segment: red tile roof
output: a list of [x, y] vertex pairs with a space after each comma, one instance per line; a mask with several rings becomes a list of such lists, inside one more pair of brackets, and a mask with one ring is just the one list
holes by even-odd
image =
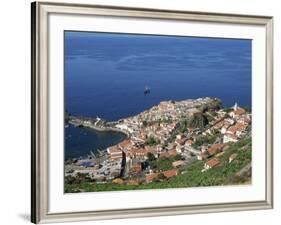
[[130, 140], [128, 139], [125, 140], [120, 143], [119, 144], [120, 148], [126, 148], [132, 146], [132, 144]]
[[229, 133], [235, 134], [238, 130], [239, 131], [246, 129], [247, 125], [246, 125], [242, 123], [236, 123], [236, 124], [230, 127], [229, 128], [227, 131]]
[[218, 166], [220, 163], [220, 161], [218, 159], [214, 158], [210, 160], [205, 163], [211, 168]]
[[146, 182], [148, 183], [153, 181], [153, 179], [155, 179], [158, 175], [160, 173], [149, 173], [151, 174], [146, 174]]
[[177, 153], [176, 149], [172, 149], [172, 150], [161, 152], [159, 156], [160, 158], [165, 157], [176, 156], [177, 154]]
[[147, 150], [143, 148], [135, 148], [131, 150], [133, 154], [133, 155], [138, 156], [146, 156], [147, 154]]
[[177, 154], [177, 153], [176, 149], [172, 149], [168, 151], [168, 155], [171, 156], [176, 156]]
[[157, 148], [153, 146], [145, 146], [146, 151], [152, 153], [157, 153]]
[[160, 158], [165, 157], [169, 157], [169, 155], [167, 151], [163, 152], [160, 152], [159, 156]]
[[219, 122], [215, 124], [214, 123], [214, 127], [215, 129], [219, 129], [224, 125], [224, 121], [221, 121]]
[[132, 169], [134, 169], [132, 170], [138, 173], [142, 171], [142, 168], [140, 162], [139, 164], [135, 164]]
[[183, 139], [177, 139], [176, 138], [175, 143], [180, 145], [184, 145], [187, 139], [185, 138], [181, 138]]
[[127, 181], [127, 185], [139, 185], [140, 181], [136, 179], [131, 179]]
[[178, 173], [177, 169], [173, 169], [171, 170], [163, 171], [163, 175], [168, 178], [172, 177], [177, 175]]
[[242, 108], [236, 108], [238, 109], [234, 111], [234, 114], [237, 115], [241, 115], [245, 113], [246, 111]]
[[207, 151], [208, 153], [208, 154], [212, 156], [213, 155], [217, 153], [221, 150], [222, 150], [222, 148], [226, 145], [224, 144], [213, 144], [210, 148], [209, 147]]

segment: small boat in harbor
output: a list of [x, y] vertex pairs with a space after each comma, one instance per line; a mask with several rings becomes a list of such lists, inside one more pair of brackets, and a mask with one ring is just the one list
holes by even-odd
[[144, 95], [150, 94], [150, 88], [147, 86], [145, 86], [144, 91]]

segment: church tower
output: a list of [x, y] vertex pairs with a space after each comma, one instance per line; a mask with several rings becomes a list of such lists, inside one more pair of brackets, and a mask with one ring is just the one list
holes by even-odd
[[238, 105], [236, 101], [235, 104], [233, 107], [233, 108], [235, 112], [238, 108]]

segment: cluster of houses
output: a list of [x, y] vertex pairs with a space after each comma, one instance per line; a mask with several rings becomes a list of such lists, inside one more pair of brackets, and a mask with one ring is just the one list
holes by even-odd
[[123, 159], [126, 160], [126, 173], [127, 177], [135, 177], [139, 175], [145, 175], [145, 179], [146, 183], [150, 183], [152, 180], [156, 179], [160, 176], [168, 178], [178, 175], [178, 168], [186, 164], [185, 160], [178, 160], [173, 162], [172, 165], [175, 169], [164, 171], [154, 171], [150, 169], [144, 171], [143, 164], [148, 158], [148, 154], [152, 154], [155, 158], [174, 157], [178, 155], [181, 155], [185, 152], [187, 152], [193, 142], [184, 135], [181, 134], [177, 135], [175, 140], [164, 148], [161, 143], [157, 145], [153, 146], [146, 145], [138, 146], [139, 142], [135, 142], [131, 139], [127, 139], [123, 141], [117, 145], [110, 147], [107, 150], [110, 160], [115, 161], [115, 160], [119, 161]]
[[119, 160], [126, 157], [126, 161], [133, 160], [143, 162], [148, 159], [148, 155], [149, 153], [153, 154], [155, 158], [157, 158], [173, 156], [177, 155], [177, 152], [175, 148], [167, 149], [163, 149], [162, 145], [148, 146], [149, 145], [141, 146], [136, 146], [134, 142], [130, 139], [126, 139], [117, 145], [107, 148], [107, 152], [109, 156], [109, 157], [112, 161]]
[[214, 100], [208, 97], [206, 98], [201, 98], [193, 100], [189, 99], [190, 100], [176, 101], [163, 101], [158, 104], [150, 109], [145, 111], [141, 113], [137, 116], [140, 120], [145, 121], [178, 121], [180, 117], [181, 118], [189, 114], [192, 114], [198, 112], [198, 108], [203, 105], [207, 105], [213, 101]]
[[229, 146], [230, 145], [217, 143], [212, 145], [208, 148], [207, 149], [204, 145], [204, 147], [202, 147], [201, 152], [197, 157], [198, 160], [205, 160], [214, 156], [220, 156], [222, 152], [223, 153]]
[[[158, 105], [133, 117], [130, 117], [119, 121], [115, 126], [120, 129], [129, 133], [129, 137], [125, 140], [118, 144], [107, 148], [107, 153], [108, 159], [103, 163], [103, 167], [90, 172], [96, 177], [103, 177], [104, 180], [113, 179], [114, 183], [124, 183], [125, 181], [120, 178], [122, 170], [122, 162], [126, 164], [123, 177], [129, 177], [126, 182], [133, 184], [138, 184], [142, 182], [140, 178], [142, 176], [146, 183], [149, 183], [156, 179], [164, 179], [179, 175], [178, 168], [186, 164], [186, 160], [177, 160], [172, 163], [173, 169], [165, 171], [154, 171], [145, 165], [150, 154], [157, 158], [168, 157], [180, 155], [186, 159], [189, 155], [205, 162], [202, 172], [220, 165], [219, 157], [228, 149], [230, 142], [236, 142], [248, 133], [251, 123], [251, 114], [247, 112], [236, 104], [229, 112], [222, 110], [215, 111], [214, 119], [208, 129], [204, 130], [188, 128], [188, 132], [177, 134], [175, 139], [170, 139], [171, 136], [178, 127], [180, 119], [197, 112], [199, 107], [206, 104], [212, 100], [211, 98], [203, 98], [205, 99], [189, 100], [176, 102], [170, 101], [162, 102]], [[203, 144], [199, 149], [195, 149], [193, 145], [199, 134], [202, 135], [213, 135], [219, 133], [220, 141], [207, 145]], [[146, 143], [149, 137], [153, 137], [157, 141], [153, 146]], [[234, 153], [229, 159], [230, 163], [238, 156]], [[108, 168], [113, 164], [113, 169]]]
[[[108, 148], [107, 150], [110, 160], [115, 161], [119, 161], [123, 159], [126, 160], [126, 177], [136, 177], [139, 175], [145, 175], [145, 182], [150, 183], [154, 179], [155, 179], [162, 174], [167, 178], [177, 175], [176, 169], [170, 171], [170, 170], [158, 172], [155, 172], [149, 169], [145, 173], [143, 166], [145, 162], [148, 158], [149, 153], [153, 155], [156, 158], [168, 157], [177, 155], [176, 148], [170, 149], [163, 149], [160, 145], [152, 146], [136, 146], [136, 143], [130, 139], [127, 139], [116, 145]], [[134, 184], [142, 182], [140, 179], [132, 178], [125, 181]], [[123, 183], [126, 182], [119, 179], [114, 181]], [[176, 168], [181, 164], [178, 160], [178, 164], [173, 166]]]
[[139, 159], [140, 161], [148, 159], [147, 158], [147, 156], [148, 152], [152, 152], [150, 153], [155, 154], [159, 151], [157, 151], [157, 147], [139, 146], [136, 145], [134, 141], [130, 139], [126, 139], [117, 145], [107, 148], [107, 151], [111, 160], [118, 160], [124, 158], [130, 158]]
[[248, 132], [248, 128], [250, 127], [251, 123], [251, 114], [245, 111], [245, 109], [238, 107], [237, 103], [233, 106], [233, 110], [232, 110], [228, 113], [227, 113], [222, 110], [219, 111], [218, 115], [219, 115], [213, 126], [208, 129], [203, 133], [206, 134], [211, 134], [215, 132], [220, 132], [223, 136], [223, 143], [233, 142], [237, 142], [240, 139]]
[[[224, 153], [225, 152], [221, 152], [219, 153], [212, 158], [206, 161], [205, 161], [204, 165], [204, 169], [200, 170], [203, 172], [209, 169], [220, 166], [221, 163], [218, 157]], [[233, 153], [233, 154], [229, 156], [228, 163], [230, 163], [236, 159], [237, 155], [237, 153]]]
[[[208, 147], [207, 148], [204, 144], [201, 148], [201, 152], [197, 157], [198, 160], [206, 160], [204, 166], [203, 172], [211, 168], [216, 167], [220, 165], [219, 156], [223, 155], [225, 151], [229, 146], [229, 142], [236, 142], [247, 134], [249, 131], [251, 123], [251, 114], [245, 111], [245, 109], [238, 107], [237, 102], [233, 107], [231, 111], [227, 113], [222, 110], [219, 111], [217, 120], [214, 123], [212, 127], [208, 129], [205, 133], [211, 134], [216, 131], [220, 133], [223, 137], [221, 143], [216, 143]], [[236, 152], [229, 157], [229, 163], [231, 163], [237, 156]]]
[[147, 174], [146, 175], [146, 183], [149, 183], [156, 179], [161, 179], [170, 178], [178, 175], [178, 170], [176, 169], [170, 169], [172, 170], [168, 170], [161, 172], [154, 172]]
[[[140, 174], [142, 170], [141, 163], [146, 161], [148, 153], [152, 154], [157, 158], [181, 155], [187, 152], [192, 153], [197, 156], [197, 159], [205, 161], [203, 172], [204, 171], [220, 165], [219, 158], [229, 147], [229, 142], [236, 142], [246, 134], [251, 123], [251, 114], [242, 109], [236, 103], [228, 113], [223, 110], [217, 111], [211, 126], [201, 134], [206, 135], [212, 135], [216, 132], [219, 132], [221, 137], [221, 141], [210, 145], [202, 145], [200, 150], [194, 149], [192, 146], [198, 136], [194, 129], [190, 128], [188, 130], [188, 135], [184, 134], [177, 134], [175, 140], [167, 144], [167, 141], [177, 126], [177, 122], [163, 123], [153, 123], [148, 126], [144, 126], [129, 139], [107, 149], [109, 155], [111, 160], [119, 160], [123, 158], [126, 158], [128, 174]], [[158, 118], [153, 114], [161, 115], [165, 115], [171, 111], [180, 113], [188, 105], [191, 110], [197, 102], [191, 101], [184, 101], [177, 104], [170, 101], [166, 102], [163, 102], [149, 110], [149, 114], [150, 118], [147, 117], [148, 111], [141, 113], [142, 119], [147, 119]], [[160, 141], [158, 145], [150, 146], [144, 144], [146, 139], [151, 136]], [[160, 172], [149, 171], [146, 175], [147, 182], [151, 182], [154, 178], [158, 177]], [[179, 166], [184, 165], [184, 161], [180, 160], [173, 163], [176, 171]], [[134, 125], [141, 124], [141, 122], [137, 123], [134, 117]], [[165, 172], [161, 172], [165, 177], [169, 177]], [[166, 143], [165, 148], [163, 148], [163, 143]], [[235, 154], [230, 157], [234, 158]], [[230, 163], [233, 159], [229, 159]], [[176, 174], [175, 172], [171, 174]]]
[[144, 128], [140, 133], [139, 137], [141, 138], [145, 138], [153, 136], [155, 138], [161, 142], [162, 144], [166, 142], [170, 137], [173, 132], [177, 129], [178, 125], [178, 123], [174, 122], [170, 123], [156, 123], [150, 126]]
[[120, 120], [115, 126], [117, 128], [126, 132], [130, 134], [131, 138], [139, 141], [143, 141], [147, 135], [152, 134], [156, 136], [161, 142], [165, 141], [177, 126], [180, 119], [198, 112], [199, 107], [210, 104], [215, 100], [211, 98], [207, 97], [193, 100], [173, 101], [164, 101], [153, 107], [140, 113], [140, 114]]

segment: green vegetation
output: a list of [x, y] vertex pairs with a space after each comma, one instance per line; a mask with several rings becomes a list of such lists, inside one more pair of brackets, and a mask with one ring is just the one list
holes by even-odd
[[177, 129], [178, 133], [183, 133], [187, 131], [187, 128], [201, 128], [205, 127], [208, 123], [209, 122], [207, 117], [203, 113], [199, 112], [198, 113], [194, 113], [194, 115], [188, 117], [180, 121], [179, 126]]
[[75, 184], [79, 184], [87, 182], [92, 182], [95, 180], [90, 177], [89, 178], [89, 174], [85, 174], [79, 173], [75, 176], [77, 177], [69, 176], [65, 176], [65, 184], [69, 184], [70, 185]]
[[174, 161], [182, 160], [183, 159], [181, 155], [177, 154], [178, 155], [174, 156]]
[[142, 122], [144, 127], [147, 127], [148, 126], [148, 122], [145, 120]]
[[[173, 140], [177, 137], [175, 136], [179, 134], [187, 133], [189, 126], [190, 128], [190, 123], [191, 123], [190, 121], [192, 120], [191, 117], [190, 118], [186, 118], [181, 120], [178, 124], [178, 125], [173, 133], [170, 138], [170, 140]], [[168, 141], [170, 142], [172, 141]]]
[[244, 108], [246, 112], [251, 112], [251, 108], [248, 106], [244, 106], [246, 107], [242, 107]]
[[186, 119], [182, 120], [179, 124], [179, 126], [177, 130], [178, 130], [178, 133], [183, 133], [187, 132], [188, 125], [188, 121], [189, 120]]
[[152, 126], [153, 125], [157, 124], [159, 125], [164, 123], [168, 123], [168, 124], [172, 122], [172, 119], [168, 118], [161, 118], [161, 119], [150, 121], [145, 120], [142, 122], [144, 127]]
[[221, 100], [216, 98], [217, 99], [213, 99], [212, 102], [209, 103], [201, 106], [199, 109], [202, 113], [207, 112], [205, 111], [210, 111], [219, 110], [220, 109], [222, 105], [222, 101]]
[[[164, 157], [156, 159], [153, 154], [149, 153], [151, 154], [148, 154], [148, 160], [150, 165], [152, 169], [161, 171], [173, 169], [172, 163], [175, 161], [181, 160], [182, 159], [181, 155], [172, 156], [168, 157]], [[151, 156], [152, 154], [153, 156]]]
[[214, 115], [215, 117], [214, 113], [210, 113], [212, 112], [208, 113], [205, 113], [203, 114], [207, 120], [208, 122], [208, 124], [213, 121], [214, 121]]
[[161, 170], [169, 170], [173, 168], [172, 163], [173, 162], [175, 161], [174, 157], [162, 157], [164, 158], [160, 158], [151, 162], [151, 164], [150, 164], [152, 169]]
[[149, 152], [147, 153], [148, 161], [150, 162], [156, 160], [156, 158], [153, 153]]
[[208, 120], [204, 114], [200, 112], [201, 113], [195, 113], [188, 121], [188, 122], [187, 126], [191, 128], [203, 128], [208, 124]]
[[205, 135], [198, 136], [198, 137], [194, 143], [193, 142], [192, 147], [197, 148], [204, 144], [213, 144], [217, 138], [220, 134], [215, 134], [211, 135], [207, 135], [203, 136]]
[[163, 173], [159, 173], [156, 178], [153, 179], [154, 182], [163, 182], [164, 180], [168, 180], [167, 179]]
[[[167, 143], [175, 142], [173, 141], [175, 140], [177, 135], [182, 133], [180, 131], [180, 130], [184, 130], [186, 128], [179, 126], [181, 125], [177, 126], [177, 127], [173, 132], [172, 134], [171, 132], [169, 139], [168, 137]], [[185, 124], [184, 119], [181, 123]], [[184, 124], [183, 126], [185, 126]]]
[[[251, 112], [251, 108], [248, 106], [243, 106], [245, 107], [240, 107], [242, 108], [247, 112]], [[228, 107], [230, 108], [224, 108], [223, 111], [225, 111], [227, 113], [231, 112], [233, 109], [233, 107]]]
[[228, 108], [224, 108], [223, 111], [227, 113], [231, 112], [233, 109], [234, 108], [230, 107]]
[[160, 141], [152, 136], [150, 136], [145, 143], [146, 145], [150, 146], [154, 146], [160, 143]]

